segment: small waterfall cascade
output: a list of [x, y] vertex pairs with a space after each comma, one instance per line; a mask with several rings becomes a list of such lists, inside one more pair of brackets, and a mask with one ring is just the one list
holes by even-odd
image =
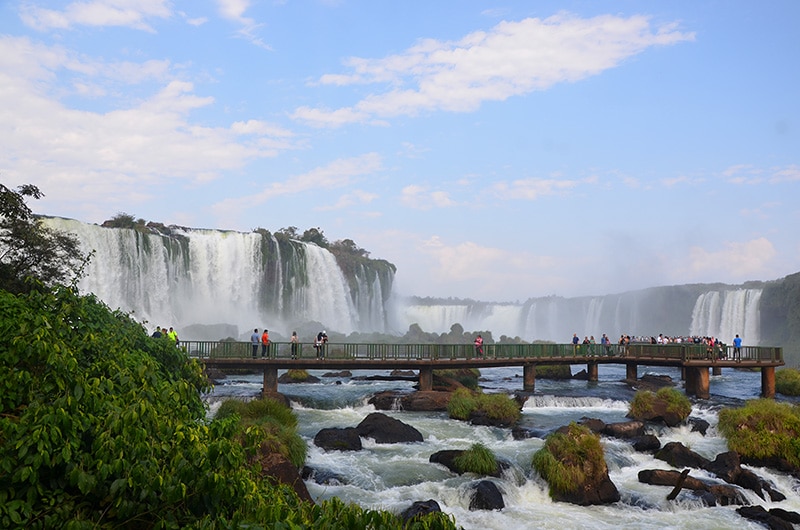
[[268, 328], [288, 337], [295, 325], [314, 321], [340, 333], [383, 331], [388, 327], [385, 306], [392, 292], [394, 269], [377, 261], [376, 271], [370, 271], [369, 263], [361, 267], [352, 278], [347, 278], [331, 252], [312, 243], [277, 238], [273, 235], [257, 231], [250, 233], [170, 227], [166, 232], [123, 228], [106, 228], [63, 218], [47, 218], [42, 221], [52, 228], [76, 234], [84, 252], [94, 252], [78, 287], [84, 292], [93, 293], [113, 309], [122, 309], [150, 327], [172, 326], [179, 330], [192, 325], [233, 325], [243, 334], [255, 327]]
[[698, 296], [692, 314], [692, 320], [690, 334], [697, 336], [712, 336], [718, 338], [727, 343], [731, 343], [736, 334], [740, 335], [746, 344], [757, 345], [760, 339], [759, 305], [762, 289], [732, 289], [730, 290], [715, 290], [706, 292]]

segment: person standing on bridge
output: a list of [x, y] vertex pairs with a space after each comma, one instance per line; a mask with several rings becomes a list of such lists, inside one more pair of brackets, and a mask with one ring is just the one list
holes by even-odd
[[254, 360], [257, 356], [260, 339], [257, 328], [255, 328], [253, 333], [251, 336], [252, 353], [252, 357]]
[[297, 359], [297, 354], [299, 342], [298, 336], [296, 331], [293, 331], [292, 334], [290, 341], [291, 343], [291, 358], [293, 359]]
[[741, 353], [742, 339], [737, 333], [733, 341], [734, 349], [734, 357], [737, 361], [741, 361]]
[[483, 341], [482, 337], [479, 333], [475, 340], [474, 339], [475, 352], [477, 357], [483, 357]]
[[269, 349], [269, 334], [267, 329], [265, 328], [261, 336], [261, 342], [262, 346], [261, 357], [264, 358], [266, 357]]

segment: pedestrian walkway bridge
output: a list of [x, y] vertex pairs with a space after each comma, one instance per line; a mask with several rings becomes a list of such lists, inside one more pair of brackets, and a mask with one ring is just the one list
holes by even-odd
[[709, 399], [709, 369], [718, 375], [723, 368], [747, 368], [761, 370], [762, 397], [775, 397], [775, 368], [784, 365], [782, 348], [744, 346], [737, 351], [731, 346], [708, 349], [706, 345], [686, 343], [678, 344], [653, 344], [633, 343], [628, 345], [572, 344], [483, 344], [483, 355], [478, 355], [473, 344], [388, 344], [328, 343], [318, 350], [310, 344], [295, 344], [294, 356], [291, 343], [272, 342], [264, 353], [260, 344], [255, 349], [249, 342], [217, 341], [180, 341], [190, 356], [197, 358], [208, 368], [264, 370], [264, 394], [277, 392], [277, 371], [292, 369], [382, 370], [407, 369], [419, 371], [420, 390], [432, 390], [433, 369], [484, 368], [519, 366], [523, 367], [523, 390], [534, 391], [537, 365], [586, 364], [589, 381], [598, 381], [598, 365], [617, 364], [626, 366], [626, 379], [635, 380], [638, 376], [638, 365], [681, 367], [685, 382], [686, 393], [704, 399]]

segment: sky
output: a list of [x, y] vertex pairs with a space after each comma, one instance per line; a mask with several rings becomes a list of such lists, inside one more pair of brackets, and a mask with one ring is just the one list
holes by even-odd
[[800, 270], [800, 3], [795, 0], [554, 1], [206, 0], [5, 0], [0, 6], [0, 182], [10, 187], [34, 183], [46, 197], [28, 204], [34, 212], [98, 224], [120, 213], [170, 225], [243, 231], [320, 228], [330, 242], [346, 239], [397, 266], [395, 291], [407, 295], [513, 302], [533, 297], [600, 295], [664, 285], [777, 279]]

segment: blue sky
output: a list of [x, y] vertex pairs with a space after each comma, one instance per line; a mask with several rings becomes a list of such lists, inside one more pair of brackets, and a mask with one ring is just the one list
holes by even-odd
[[800, 102], [800, 1], [471, 1], [410, 2], [358, 1], [145, 0], [5, 1], [0, 4], [0, 180], [8, 186], [35, 183], [47, 197], [31, 204], [34, 211], [98, 224], [121, 212], [167, 224], [237, 230], [319, 227], [331, 241], [346, 238], [398, 267], [397, 290], [402, 294], [512, 302], [536, 296], [606, 294], [660, 285], [776, 279], [800, 270]]

